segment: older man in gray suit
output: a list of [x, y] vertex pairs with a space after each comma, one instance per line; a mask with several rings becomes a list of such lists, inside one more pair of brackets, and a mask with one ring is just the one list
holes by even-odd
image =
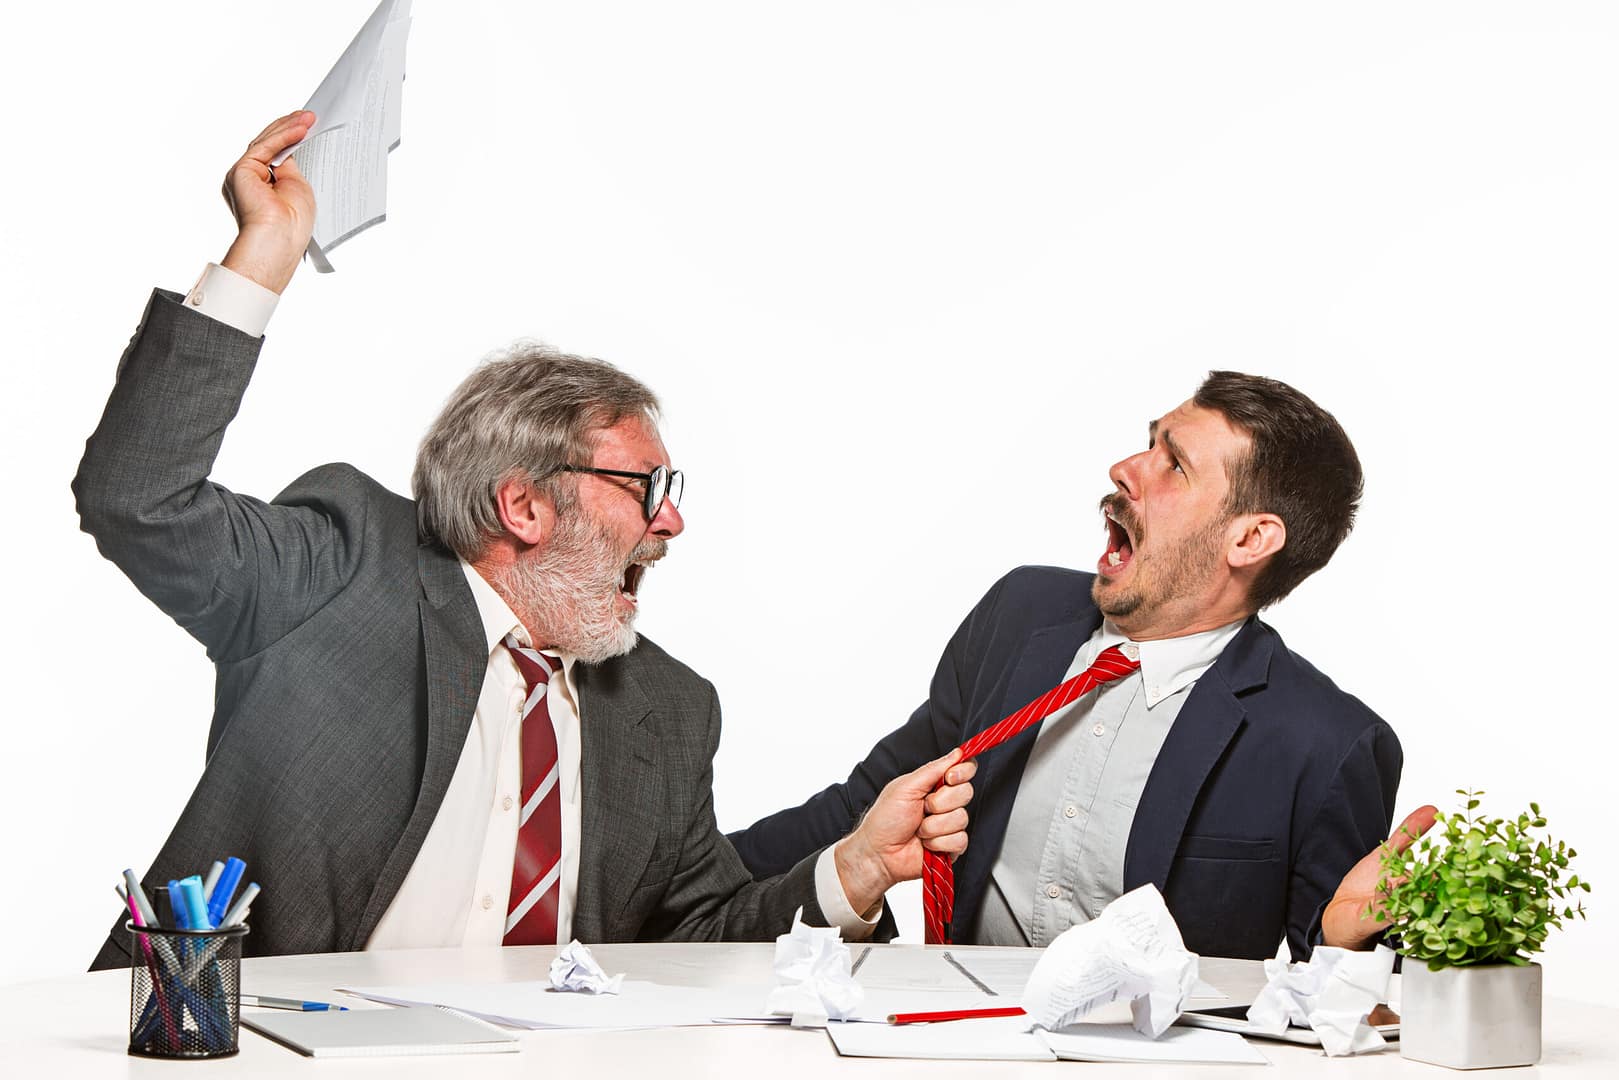
[[[298, 111], [271, 124], [231, 169], [224, 189], [240, 229], [228, 253], [186, 296], [154, 293], [74, 484], [84, 528], [146, 595], [207, 646], [219, 679], [205, 772], [146, 878], [148, 888], [232, 854], [245, 858], [264, 891], [254, 905], [247, 951], [259, 954], [568, 940], [767, 938], [788, 928], [795, 907], [856, 934], [868, 932], [890, 883], [919, 876], [923, 849], [961, 851], [969, 785], [930, 794], [941, 777], [967, 778], [974, 767], [948, 756], [893, 782], [855, 832], [770, 881], [755, 883], [714, 825], [711, 784], [720, 715], [713, 686], [632, 630], [640, 579], [682, 529], [678, 480], [656, 430], [656, 400], [642, 384], [605, 364], [535, 348], [483, 365], [457, 391], [420, 446], [413, 503], [344, 464], [315, 468], [267, 504], [208, 481], [221, 438], [248, 384], [276, 298], [291, 278], [314, 223], [314, 197], [292, 158], [272, 170], [267, 163], [307, 134], [314, 115]], [[128, 963], [126, 937], [115, 928], [94, 966]]]

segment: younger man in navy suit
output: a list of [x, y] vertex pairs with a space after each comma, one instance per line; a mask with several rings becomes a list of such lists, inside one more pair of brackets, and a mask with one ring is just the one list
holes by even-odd
[[[1100, 501], [1109, 539], [1094, 574], [1048, 567], [1020, 567], [1001, 579], [967, 617], [945, 650], [925, 702], [857, 765], [846, 781], [729, 837], [756, 877], [780, 873], [808, 852], [845, 834], [887, 781], [945, 753], [1088, 666], [1113, 645], [1140, 668], [1087, 695], [1004, 744], [952, 769], [946, 780], [974, 784], [969, 848], [955, 863], [954, 941], [1041, 946], [1128, 890], [1150, 881], [1163, 893], [1190, 950], [1211, 955], [1269, 958], [1285, 935], [1296, 959], [1319, 943], [1363, 948], [1385, 924], [1361, 917], [1380, 877], [1375, 849], [1388, 833], [1403, 756], [1390, 726], [1288, 648], [1256, 615], [1324, 565], [1351, 529], [1363, 483], [1357, 454], [1337, 421], [1303, 394], [1273, 379], [1213, 371], [1190, 400], [1149, 425], [1149, 446], [1109, 470], [1115, 490]], [[1433, 807], [1422, 807], [1395, 836], [1402, 847], [1432, 822]]]

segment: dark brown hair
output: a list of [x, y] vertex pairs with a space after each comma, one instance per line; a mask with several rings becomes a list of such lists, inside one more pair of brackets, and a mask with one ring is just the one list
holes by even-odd
[[1253, 583], [1250, 598], [1256, 611], [1276, 603], [1327, 562], [1351, 530], [1363, 489], [1362, 469], [1351, 441], [1333, 416], [1297, 390], [1277, 380], [1227, 371], [1211, 371], [1192, 399], [1195, 405], [1221, 413], [1232, 426], [1248, 435], [1252, 446], [1240, 459], [1225, 462], [1230, 484], [1227, 507], [1230, 514], [1273, 513], [1286, 525], [1286, 543], [1263, 567]]

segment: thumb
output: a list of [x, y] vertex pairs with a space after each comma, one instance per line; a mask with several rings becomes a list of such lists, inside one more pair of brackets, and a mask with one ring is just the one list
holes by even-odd
[[1416, 839], [1427, 832], [1433, 826], [1438, 811], [1434, 805], [1424, 805], [1409, 814], [1389, 838], [1387, 847], [1396, 852], [1402, 852], [1409, 848]]
[[903, 781], [903, 788], [924, 797], [938, 787], [946, 772], [961, 759], [961, 749], [957, 747], [944, 756], [930, 761], [906, 776]]

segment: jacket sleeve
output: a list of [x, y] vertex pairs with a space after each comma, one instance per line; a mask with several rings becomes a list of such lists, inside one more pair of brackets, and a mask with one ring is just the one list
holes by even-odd
[[1397, 737], [1387, 724], [1377, 719], [1350, 745], [1303, 834], [1291, 869], [1285, 933], [1294, 960], [1306, 960], [1322, 939], [1321, 922], [1324, 909], [1349, 869], [1388, 838], [1404, 756]]
[[153, 293], [141, 324], [120, 362], [116, 383], [97, 429], [90, 437], [73, 486], [83, 529], [94, 537], [102, 553], [124, 571], [139, 589], [203, 644], [216, 662], [249, 656], [277, 640], [335, 594], [352, 572], [356, 533], [363, 529], [363, 499], [354, 500], [362, 519], [336, 523], [332, 506], [270, 504], [234, 493], [208, 479], [228, 424], [235, 417], [263, 342], [185, 307], [176, 293]]
[[712, 760], [718, 748], [721, 726], [718, 698], [709, 685], [706, 744], [702, 747], [698, 774], [689, 778], [687, 789], [697, 795], [681, 828], [678, 858], [654, 909], [648, 912], [637, 936], [642, 940], [769, 940], [791, 928], [795, 911], [803, 907], [805, 921], [813, 925], [826, 924], [815, 894], [814, 865], [819, 849], [808, 852], [785, 872], [756, 882], [718, 829], [713, 809]]
[[954, 749], [966, 735], [964, 703], [970, 694], [969, 681], [977, 669], [976, 656], [980, 655], [1007, 578], [1001, 578], [963, 621], [946, 647], [931, 682], [929, 696], [900, 727], [886, 734], [852, 770], [844, 782], [829, 786], [799, 806], [780, 811], [727, 836], [750, 871], [759, 879], [786, 872], [809, 854], [848, 834], [888, 782]]

